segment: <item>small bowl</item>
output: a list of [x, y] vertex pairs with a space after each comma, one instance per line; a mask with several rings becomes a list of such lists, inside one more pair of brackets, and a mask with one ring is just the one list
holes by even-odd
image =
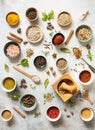
[[6, 43], [6, 45], [4, 47], [4, 52], [7, 57], [12, 60], [13, 59], [15, 59], [19, 57], [21, 53], [21, 49], [18, 43], [14, 42], [10, 42]]
[[79, 80], [82, 85], [90, 85], [94, 80], [94, 74], [89, 70], [83, 70], [81, 71], [80, 71], [78, 76]]
[[[19, 16], [17, 13], [12, 11], [13, 12], [10, 12], [6, 15], [6, 19], [7, 23], [11, 26], [16, 26], [19, 22], [20, 21]], [[15, 17], [12, 16], [13, 14], [14, 16]], [[14, 21], [13, 22], [13, 23], [10, 22]]]
[[59, 71], [64, 72], [67, 68], [68, 67], [67, 60], [64, 58], [60, 58], [56, 61], [56, 65]]
[[3, 91], [7, 92], [11, 92], [15, 90], [16, 86], [16, 80], [11, 76], [7, 77], [5, 77], [2, 81], [1, 87]]
[[57, 33], [53, 36], [52, 41], [53, 45], [58, 46], [62, 45], [65, 39], [65, 36], [61, 33]]
[[61, 113], [60, 109], [56, 106], [53, 105], [53, 106], [48, 107], [46, 111], [46, 117], [49, 121], [54, 122], [58, 121], [61, 117]]
[[84, 45], [89, 42], [92, 38], [92, 29], [87, 25], [79, 25], [81, 26], [77, 27], [75, 34], [76, 32], [76, 36], [79, 42], [84, 43], [83, 45]]
[[38, 18], [38, 12], [36, 8], [32, 7], [27, 9], [25, 14], [27, 19], [29, 20], [27, 21], [33, 22], [37, 20]]
[[4, 109], [3, 111], [2, 109], [1, 115], [1, 119], [6, 122], [8, 122], [12, 120], [13, 116], [12, 112], [10, 112], [12, 111], [8, 109]]
[[27, 94], [23, 95], [20, 99], [20, 105], [23, 110], [29, 112], [29, 111], [33, 111], [36, 107], [37, 105], [37, 101], [34, 95], [30, 94]]
[[43, 38], [43, 33], [40, 27], [41, 26], [36, 25], [33, 25], [29, 26], [26, 30], [26, 35], [29, 41], [34, 44], [41, 42], [41, 41]]
[[37, 56], [36, 58], [35, 56], [34, 63], [35, 67], [38, 69], [44, 69], [45, 68], [47, 64], [47, 60], [46, 59], [44, 56]]
[[80, 111], [80, 117], [83, 121], [87, 122], [92, 120], [94, 116], [94, 112], [92, 108], [86, 107], [84, 108]]
[[63, 11], [59, 13], [57, 18], [57, 22], [60, 26], [65, 27], [69, 26], [72, 22], [72, 18], [69, 12], [65, 11]]

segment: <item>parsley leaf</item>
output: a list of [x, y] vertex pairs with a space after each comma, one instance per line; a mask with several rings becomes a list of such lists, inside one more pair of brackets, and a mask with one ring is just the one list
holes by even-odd
[[25, 67], [29, 66], [28, 59], [22, 59], [20, 63], [23, 67]]

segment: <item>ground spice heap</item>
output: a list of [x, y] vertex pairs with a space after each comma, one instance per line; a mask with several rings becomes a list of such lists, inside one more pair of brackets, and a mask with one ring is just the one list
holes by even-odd
[[6, 18], [7, 22], [11, 25], [15, 25], [18, 24], [19, 20], [19, 17], [17, 13], [13, 12], [12, 12], [8, 14]]

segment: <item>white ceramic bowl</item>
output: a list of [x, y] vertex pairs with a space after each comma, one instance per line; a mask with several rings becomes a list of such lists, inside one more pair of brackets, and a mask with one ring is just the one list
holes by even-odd
[[57, 69], [61, 72], [67, 71], [65, 70], [68, 68], [68, 64], [66, 59], [64, 58], [61, 58], [57, 59], [56, 63]]
[[[11, 92], [15, 90], [16, 86], [16, 81], [12, 76], [8, 76], [8, 77], [3, 78], [1, 85], [2, 90], [6, 92]], [[10, 81], [9, 81], [10, 79], [13, 83], [14, 81], [14, 84], [12, 88], [8, 89], [5, 87], [5, 84], [8, 86], [6, 87], [10, 86]]]
[[[76, 32], [76, 36], [78, 40], [78, 41], [82, 43], [82, 45], [84, 45], [89, 42], [92, 38], [93, 33], [92, 35], [92, 29], [87, 25], [81, 25], [77, 27]], [[85, 31], [85, 29], [86, 29], [86, 30]], [[87, 32], [87, 30], [88, 30], [88, 31]], [[89, 33], [88, 34], [88, 32], [89, 32]]]
[[49, 106], [46, 111], [46, 117], [49, 121], [54, 122], [58, 121], [61, 117], [61, 111], [57, 106], [53, 105], [51, 106]]
[[83, 85], [90, 85], [94, 80], [94, 75], [92, 71], [86, 69], [81, 71], [80, 71], [78, 76], [79, 82]]
[[[34, 95], [31, 94], [26, 94], [21, 97], [19, 102], [20, 102], [20, 105], [23, 110], [29, 112], [29, 111], [33, 111], [37, 107], [37, 101]], [[27, 98], [27, 101], [25, 101], [26, 99], [25, 98]], [[31, 104], [28, 103], [31, 102]], [[32, 103], [31, 100], [32, 100]], [[32, 98], [30, 99], [30, 98]], [[33, 100], [32, 99], [33, 99]]]
[[81, 109], [80, 113], [80, 117], [83, 121], [87, 122], [92, 120], [94, 116], [94, 112], [92, 108], [86, 107], [82, 109]]
[[9, 109], [5, 109], [1, 111], [1, 118], [2, 120], [8, 122], [6, 121], [10, 121], [13, 117], [12, 111]]

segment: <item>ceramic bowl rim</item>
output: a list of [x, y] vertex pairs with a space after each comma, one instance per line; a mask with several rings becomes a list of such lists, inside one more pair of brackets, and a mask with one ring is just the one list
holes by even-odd
[[[13, 117], [12, 111], [8, 108], [2, 110], [0, 116], [1, 114], [1, 118], [3, 121], [7, 121], [6, 122], [11, 120]], [[11, 115], [12, 116], [8, 119], [3, 118], [2, 113], [7, 110], [10, 111]]]
[[[79, 82], [83, 85], [89, 85], [93, 82], [94, 78], [94, 76], [93, 72], [88, 69], [83, 69], [85, 70], [81, 70], [78, 75]], [[91, 73], [91, 79], [87, 82], [82, 82], [79, 77], [80, 75], [83, 71], [87, 71]]]
[[[38, 12], [36, 8], [34, 7], [30, 7], [26, 10], [25, 14], [27, 19], [31, 22], [33, 22], [37, 20], [38, 18]], [[37, 15], [34, 19], [30, 19], [27, 15], [27, 12], [32, 9], [33, 9], [36, 11]]]
[[[81, 120], [85, 121], [86, 122], [91, 121], [92, 120], [94, 116], [94, 112], [92, 108], [90, 107], [85, 107], [81, 109], [80, 112], [80, 116]], [[85, 109], [89, 109], [91, 111], [92, 115], [90, 118], [86, 119], [81, 116], [82, 109], [83, 111]]]
[[[92, 30], [90, 26], [85, 24], [80, 24], [82, 25], [79, 25], [76, 29], [75, 33], [76, 37], [77, 38], [79, 42], [84, 43], [88, 43], [92, 38], [92, 34], [93, 36]], [[80, 40], [77, 35], [77, 34], [79, 30], [80, 29], [84, 27], [87, 28], [90, 32], [91, 33], [89, 38], [86, 40]]]
[[[22, 95], [19, 100], [20, 106], [23, 110], [29, 112], [29, 111], [33, 111], [37, 106], [37, 101], [36, 97], [32, 94], [27, 93], [27, 94]], [[34, 102], [33, 106], [29, 107], [29, 108], [24, 106], [22, 102], [22, 98], [28, 95], [33, 96], [35, 99], [35, 104]]]
[[[68, 63], [66, 59], [62, 57], [63, 58], [58, 58], [56, 61], [56, 65], [58, 69], [58, 70], [63, 71], [65, 71], [68, 67]], [[57, 66], [57, 62], [61, 59], [62, 59], [66, 61], [66, 66], [63, 68], [62, 69]]]
[[[11, 92], [15, 90], [16, 86], [16, 79], [12, 76], [7, 76], [2, 79], [1, 87], [3, 91], [7, 92]], [[14, 80], [15, 84], [13, 88], [14, 89], [9, 90], [5, 88], [4, 87], [3, 83], [5, 79], [8, 79], [6, 78], [10, 78]]]
[[[72, 18], [71, 14], [67, 11], [62, 11], [58, 14], [57, 18], [57, 22], [60, 26], [65, 27], [69, 26], [72, 22]], [[70, 16], [70, 20], [67, 24], [63, 25], [59, 23], [58, 19], [61, 14], [64, 14], [62, 13], [68, 14]]]
[[[56, 122], [57, 121], [61, 118], [61, 113], [62, 115], [60, 108], [56, 105], [49, 105], [51, 106], [47, 107], [46, 112], [45, 111], [46, 115], [45, 113], [47, 119], [52, 122]], [[47, 113], [48, 109], [52, 107], [56, 107], [59, 111], [59, 113], [58, 117], [54, 118], [54, 119], [49, 117], [47, 114]]]
[[[4, 52], [6, 56], [10, 59], [14, 59], [19, 57], [21, 53], [21, 49], [20, 45], [16, 42], [12, 41], [8, 42], [7, 42], [4, 47]], [[19, 54], [18, 52], [17, 56], [11, 56], [7, 55], [7, 50], [6, 50], [9, 45], [10, 45], [13, 44], [19, 47]]]
[[[37, 56], [34, 58], [34, 66], [38, 69], [44, 69], [46, 67], [47, 63], [47, 61], [45, 57], [41, 55]], [[41, 66], [36, 65], [36, 63], [35, 62], [38, 57], [40, 57], [44, 58], [45, 62], [46, 63]]]
[[[19, 21], [20, 22], [19, 14], [17, 12], [11, 11], [7, 13], [6, 18], [7, 23], [11, 26], [15, 26], [18, 25]], [[17, 23], [13, 24], [10, 24], [7, 20], [8, 15], [10, 14], [13, 13], [17, 15], [18, 16], [18, 20]]]
[[[40, 26], [36, 24], [34, 24], [29, 26], [28, 26], [26, 30], [26, 36], [29, 42], [33, 44], [37, 44], [37, 43], [41, 42], [41, 41], [43, 38], [43, 34], [42, 30]], [[41, 36], [38, 40], [34, 41], [32, 41], [28, 38], [27, 33], [28, 35], [28, 30], [33, 27], [36, 27], [40, 29]]]
[[[64, 43], [65, 39], [64, 33], [63, 35], [61, 32], [58, 32], [54, 34], [52, 38], [52, 44], [55, 46], [59, 46]], [[54, 39], [57, 35], [61, 35], [64, 39], [59, 45], [55, 45], [53, 41]]]

